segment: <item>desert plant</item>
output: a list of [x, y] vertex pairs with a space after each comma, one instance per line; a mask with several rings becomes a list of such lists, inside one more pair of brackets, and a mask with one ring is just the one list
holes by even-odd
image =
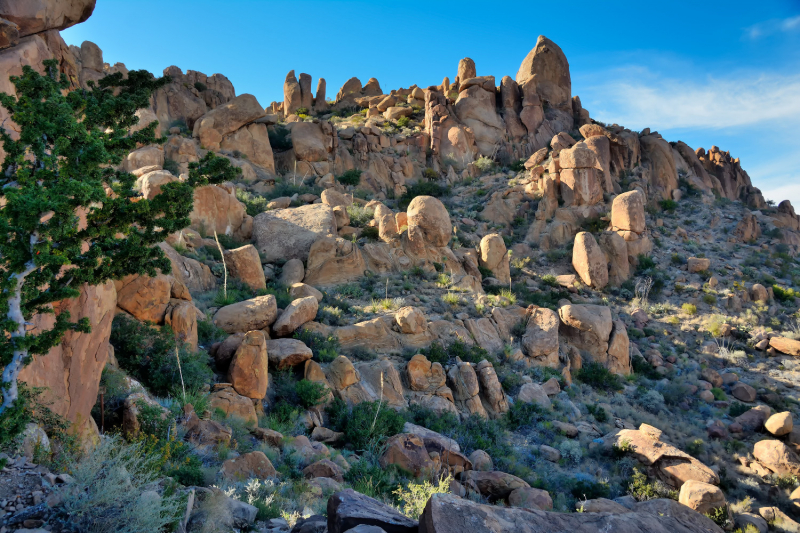
[[58, 76], [58, 60], [45, 60], [43, 76], [27, 65], [20, 76], [11, 76], [17, 96], [0, 93], [0, 102], [19, 129], [14, 139], [5, 128], [0, 133], [6, 155], [2, 167], [4, 204], [0, 224], [5, 236], [0, 241], [0, 267], [4, 273], [0, 306], [5, 317], [0, 338], [0, 366], [4, 367], [1, 387], [3, 396], [0, 418], [13, 408], [18, 396], [17, 377], [32, 355], [44, 354], [60, 343], [66, 331], [89, 332], [88, 318], [72, 323], [68, 312], [57, 314], [51, 328], [38, 331], [26, 328], [36, 314], [53, 314], [51, 303], [79, 296], [82, 284], [96, 285], [132, 274], [156, 275], [158, 270], [169, 274], [172, 265], [157, 244], [171, 234], [189, 225], [194, 187], [231, 180], [241, 171], [232, 167], [229, 161], [210, 152], [199, 162], [190, 164], [188, 179], [162, 185], [161, 193], [151, 199], [141, 198], [134, 188], [136, 176], [116, 169], [127, 154], [138, 146], [156, 143], [157, 121], [132, 134], [130, 128], [138, 123], [137, 110], [148, 106], [151, 93], [169, 82], [168, 78], [156, 79], [147, 71], [130, 71], [125, 79], [120, 72], [68, 93], [69, 83], [65, 75]]
[[681, 307], [682, 311], [686, 314], [690, 315], [694, 315], [697, 313], [697, 309], [696, 305], [689, 303], [684, 303]]
[[317, 405], [327, 395], [328, 391], [324, 384], [303, 379], [296, 383], [296, 392], [302, 405], [307, 408]]
[[160, 531], [178, 520], [185, 505], [177, 493], [169, 494], [165, 491], [158, 497], [152, 493], [151, 484], [157, 477], [156, 457], [143, 454], [144, 443], [127, 444], [119, 437], [112, 436], [106, 438], [88, 454], [70, 465], [69, 470], [74, 481], [61, 489], [62, 504], [55, 510], [69, 530], [103, 533], [136, 533], [144, 531]]
[[402, 513], [414, 520], [418, 520], [422, 513], [429, 499], [435, 494], [446, 494], [450, 492], [450, 484], [452, 480], [452, 476], [448, 475], [440, 478], [433, 483], [425, 479], [422, 483], [409, 482], [405, 488], [401, 487], [392, 492], [400, 503]]
[[595, 388], [606, 390], [618, 390], [622, 388], [622, 383], [619, 377], [611, 372], [601, 364], [597, 362], [589, 362], [575, 373], [575, 378], [579, 381], [587, 384]]
[[341, 175], [335, 178], [344, 185], [358, 186], [362, 172], [362, 171], [358, 169], [352, 169], [346, 171]]

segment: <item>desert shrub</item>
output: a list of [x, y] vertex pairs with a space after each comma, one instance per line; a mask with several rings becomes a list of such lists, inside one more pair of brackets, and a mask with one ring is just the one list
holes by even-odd
[[374, 217], [374, 210], [355, 204], [347, 206], [346, 210], [350, 219], [350, 225], [357, 228], [366, 226]]
[[198, 320], [197, 325], [199, 345], [210, 345], [216, 342], [224, 340], [228, 335], [225, 331], [218, 327], [210, 320], [206, 319], [207, 320]]
[[649, 379], [659, 379], [661, 377], [653, 366], [642, 357], [634, 356], [630, 358], [632, 363], [632, 368], [635, 374], [639, 374]]
[[721, 388], [715, 387], [711, 389], [712, 396], [713, 395], [715, 400], [719, 401], [723, 401], [727, 399], [727, 397], [725, 393]]
[[525, 168], [524, 163], [525, 165], [526, 160], [524, 159], [520, 159], [513, 162], [509, 165], [509, 169], [515, 172], [520, 172], [524, 170]]
[[649, 483], [646, 474], [635, 467], [627, 486], [628, 494], [638, 501], [647, 501], [652, 499], [667, 498], [677, 500], [678, 495], [677, 491], [669, 488], [659, 481]]
[[127, 444], [119, 437], [111, 436], [102, 440], [100, 444], [78, 461], [71, 464], [69, 470], [74, 481], [62, 489], [62, 504], [55, 510], [67, 530], [116, 533], [138, 533], [144, 531], [160, 531], [178, 521], [185, 506], [177, 493], [169, 494], [166, 490], [159, 499], [144, 496], [145, 491], [151, 490], [149, 485], [157, 479], [156, 459], [143, 453], [143, 443]]
[[658, 414], [664, 407], [665, 400], [662, 394], [655, 390], [650, 389], [639, 396], [637, 401], [645, 410], [654, 414]]
[[510, 430], [517, 430], [522, 427], [529, 426], [543, 419], [543, 414], [541, 408], [535, 404], [530, 404], [518, 401], [511, 405], [505, 416], [505, 421]]
[[379, 234], [379, 228], [375, 226], [368, 226], [363, 228], [360, 236], [367, 239], [371, 241], [377, 241], [380, 239]]
[[418, 405], [411, 405], [404, 413], [405, 418], [412, 423], [442, 434], [448, 434], [459, 425], [458, 417], [450, 413], [438, 413], [428, 408]]
[[398, 468], [394, 464], [387, 467], [382, 467], [374, 453], [369, 452], [362, 455], [358, 461], [352, 462], [349, 470], [345, 473], [344, 478], [358, 492], [379, 500], [392, 500], [392, 490], [396, 489], [404, 477]]
[[430, 168], [425, 168], [422, 172], [422, 177], [428, 180], [434, 180], [438, 179], [439, 175], [438, 174], [434, 169]]
[[622, 439], [617, 445], [617, 443], [613, 444], [611, 452], [614, 457], [618, 459], [623, 457], [634, 450], [634, 448], [630, 441], [626, 439]]
[[610, 489], [609, 484], [601, 481], [597, 482], [585, 479], [580, 479], [572, 486], [571, 491], [572, 495], [577, 499], [585, 500], [601, 498], [607, 498], [610, 494]]
[[420, 181], [406, 188], [408, 189], [399, 200], [398, 205], [400, 209], [405, 210], [413, 199], [418, 196], [432, 196], [438, 198], [443, 196], [449, 193], [449, 188], [429, 181]]
[[300, 413], [300, 409], [284, 400], [279, 400], [268, 412], [263, 420], [259, 425], [285, 434], [289, 434], [293, 431], [297, 418]]
[[[65, 437], [69, 424], [66, 420], [51, 411], [48, 404], [44, 403], [41, 397], [46, 388], [31, 387], [23, 382], [18, 382], [18, 399], [0, 418], [0, 449], [11, 443], [25, 428], [28, 423], [34, 423], [42, 427], [51, 439], [60, 441]], [[3, 396], [0, 389], [0, 400]]]
[[694, 315], [697, 313], [697, 309], [696, 305], [689, 303], [684, 303], [681, 307], [682, 311], [687, 314], [690, 315]]
[[306, 379], [303, 379], [296, 383], [296, 392], [302, 405], [307, 408], [319, 404], [322, 399], [324, 399], [328, 392], [327, 387], [322, 383], [310, 381]]
[[446, 494], [450, 492], [450, 484], [452, 480], [452, 476], [448, 475], [438, 479], [435, 483], [425, 480], [421, 483], [409, 482], [405, 488], [400, 487], [393, 492], [400, 504], [401, 513], [414, 520], [418, 520], [424, 510], [429, 499], [435, 494]]
[[558, 445], [558, 449], [562, 455], [562, 459], [568, 464], [572, 465], [576, 465], [580, 463], [583, 457], [583, 451], [579, 441], [566, 439]]
[[404, 128], [408, 127], [410, 123], [410, 118], [406, 116], [401, 116], [403, 117], [398, 118], [396, 122], [399, 127]]
[[546, 274], [541, 276], [540, 281], [542, 285], [554, 288], [560, 286], [554, 274]]
[[662, 200], [658, 202], [660, 207], [664, 211], [675, 211], [678, 205], [676, 201], [669, 199], [665, 199], [667, 200]]
[[792, 288], [787, 288], [785, 289], [776, 284], [772, 284], [775, 299], [783, 303], [793, 303], [796, 297], [800, 296], [800, 294]]
[[309, 109], [304, 107], [299, 107], [295, 112], [298, 116], [303, 115], [308, 116], [309, 112]]
[[[258, 296], [273, 295], [276, 299], [276, 303], [279, 308], [284, 309], [291, 303], [292, 299], [289, 293], [290, 287], [287, 287], [277, 282], [271, 282], [265, 288], [258, 291]], [[249, 299], [251, 296], [248, 296]]]
[[[186, 390], [197, 390], [210, 381], [213, 375], [208, 363], [208, 355], [204, 352], [191, 352], [185, 344], [179, 345], [169, 326], [164, 326], [160, 329], [139, 322], [124, 315], [118, 315], [112, 322], [110, 340], [121, 368], [138, 380], [152, 392], [158, 395], [168, 395], [181, 389], [181, 373]], [[176, 348], [180, 359], [180, 372], [176, 355]]]
[[480, 273], [483, 278], [491, 277], [495, 276], [491, 269], [482, 265], [478, 265], [478, 269]]
[[201, 82], [198, 81], [194, 83], [195, 90], [196, 89], [200, 92], [207, 90], [207, 86]]
[[726, 525], [728, 521], [728, 510], [726, 505], [721, 506], [721, 507], [713, 509], [704, 515], [714, 522], [714, 523], [721, 527]]
[[716, 304], [717, 300], [716, 296], [712, 294], [704, 294], [702, 297], [703, 302], [709, 305], [712, 305]]
[[247, 214], [251, 216], [255, 216], [266, 210], [266, 206], [268, 202], [268, 198], [254, 194], [241, 188], [237, 187], [235, 193], [238, 200], [244, 204]]
[[175, 176], [179, 176], [179, 168], [178, 163], [174, 160], [169, 158], [165, 158], [163, 166], [163, 169], [169, 172]]
[[609, 418], [608, 414], [604, 408], [600, 405], [587, 403], [585, 404], [588, 411], [594, 417], [597, 422], [602, 423], [607, 422]]
[[589, 362], [575, 373], [575, 378], [579, 381], [587, 384], [595, 388], [611, 391], [612, 390], [620, 390], [622, 387], [621, 379], [617, 375], [612, 373], [600, 363], [594, 362]]
[[704, 452], [705, 448], [705, 444], [702, 439], [697, 438], [685, 445], [685, 450], [688, 454], [696, 457], [700, 455]]
[[271, 147], [278, 150], [287, 150], [293, 148], [289, 129], [282, 125], [277, 125], [269, 129], [268, 133]]
[[489, 172], [493, 170], [495, 166], [495, 162], [491, 159], [484, 156], [480, 156], [474, 163], [475, 167], [476, 167], [482, 172], [480, 173], [485, 173]]
[[342, 175], [336, 177], [337, 181], [345, 185], [357, 186], [359, 184], [362, 171], [357, 169], [346, 170]]
[[445, 348], [437, 341], [435, 341], [426, 348], [419, 350], [431, 363], [438, 363], [443, 364], [448, 361], [449, 357]]
[[751, 407], [739, 402], [732, 402], [729, 407], [728, 414], [733, 418], [737, 417], [744, 413], [748, 411]]
[[364, 450], [374, 443], [379, 443], [389, 437], [401, 432], [405, 421], [403, 416], [382, 402], [362, 402], [349, 410], [341, 399], [337, 399], [327, 408], [332, 428], [343, 432], [347, 443], [355, 450]]

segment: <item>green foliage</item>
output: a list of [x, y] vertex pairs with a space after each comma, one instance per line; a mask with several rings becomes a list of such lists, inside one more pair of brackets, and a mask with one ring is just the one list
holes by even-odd
[[677, 500], [678, 496], [678, 492], [667, 487], [659, 482], [649, 483], [646, 474], [635, 467], [627, 487], [628, 494], [638, 501], [647, 501], [652, 499], [667, 498]]
[[480, 156], [474, 163], [475, 167], [476, 167], [484, 174], [493, 170], [495, 166], [495, 162], [491, 159], [484, 156]]
[[597, 362], [589, 362], [575, 373], [575, 378], [579, 381], [587, 384], [597, 389], [610, 391], [614, 391], [622, 389], [622, 382], [619, 376], [611, 372], [601, 364]]
[[423, 354], [432, 363], [436, 363], [445, 364], [449, 359], [447, 351], [438, 341], [435, 341], [426, 348], [419, 349], [419, 353]]
[[726, 505], [721, 506], [721, 507], [713, 509], [704, 515], [709, 518], [716, 524], [721, 527], [726, 525], [728, 521], [728, 510]]
[[374, 210], [355, 204], [351, 205], [347, 206], [346, 210], [350, 219], [350, 225], [357, 228], [366, 226], [374, 217]]
[[660, 376], [654, 367], [647, 361], [643, 357], [635, 356], [631, 358], [632, 364], [632, 368], [635, 374], [643, 375], [645, 377], [649, 379], [660, 379]]
[[634, 450], [634, 448], [630, 441], [626, 439], [622, 439], [618, 444], [616, 443], [612, 445], [612, 455], [618, 459], [623, 457]]
[[330, 362], [339, 356], [339, 349], [340, 349], [338, 337], [332, 335], [327, 338], [320, 334], [302, 329], [294, 333], [294, 338], [298, 339], [305, 343], [313, 351], [315, 360], [324, 363]]
[[644, 254], [639, 254], [638, 259], [638, 264], [637, 271], [643, 271], [655, 268], [656, 265], [654, 259]]
[[317, 405], [324, 399], [328, 392], [327, 388], [324, 384], [303, 379], [296, 384], [296, 392], [302, 405], [307, 408]]
[[725, 393], [721, 388], [715, 387], [711, 389], [712, 396], [713, 395], [715, 400], [719, 401], [723, 401], [727, 399], [727, 397]]
[[585, 404], [588, 411], [594, 417], [596, 421], [600, 423], [604, 423], [608, 421], [609, 417], [607, 412], [602, 406], [594, 404], [589, 404]]
[[670, 212], [675, 211], [678, 205], [676, 201], [669, 199], [665, 199], [667, 200], [662, 200], [658, 202], [660, 207], [664, 211], [668, 211]]
[[480, 273], [483, 278], [492, 277], [494, 276], [494, 273], [488, 268], [482, 265], [478, 265], [478, 269]]
[[277, 431], [285, 435], [293, 432], [298, 417], [300, 413], [300, 409], [281, 399], [273, 406], [267, 414], [261, 426]]
[[438, 173], [433, 169], [431, 168], [425, 168], [422, 172], [422, 177], [427, 180], [437, 180], [439, 177]]
[[358, 186], [362, 172], [362, 171], [357, 169], [348, 170], [341, 175], [335, 178], [344, 185]]
[[379, 234], [379, 228], [376, 226], [368, 226], [363, 228], [360, 236], [367, 239], [371, 241], [377, 241], [380, 239]]
[[222, 329], [218, 327], [209, 319], [198, 320], [197, 324], [199, 344], [203, 346], [209, 346], [214, 343], [224, 340], [228, 335]]
[[198, 81], [194, 83], [195, 90], [196, 89], [200, 92], [207, 90], [207, 86], [201, 82]]
[[332, 428], [344, 433], [346, 442], [355, 450], [364, 450], [375, 443], [380, 444], [387, 438], [401, 432], [405, 421], [404, 417], [396, 411], [388, 407], [383, 402], [363, 402], [355, 406], [350, 410], [343, 401], [337, 398], [328, 408]]
[[739, 402], [732, 402], [728, 409], [728, 413], [730, 417], [735, 418], [748, 411], [751, 407]]
[[427, 181], [420, 181], [406, 188], [408, 189], [399, 200], [398, 205], [400, 209], [405, 210], [413, 199], [418, 196], [430, 196], [438, 198], [448, 194], [450, 191], [449, 187], [445, 187], [433, 182]]
[[505, 421], [509, 429], [516, 431], [523, 427], [530, 426], [534, 423], [543, 419], [543, 413], [541, 408], [537, 405], [517, 401], [511, 405], [505, 416]]
[[498, 364], [497, 359], [476, 343], [469, 345], [460, 339], [455, 339], [447, 348], [448, 353], [451, 358], [459, 357], [462, 361], [472, 363], [479, 363], [485, 359], [494, 365]]
[[577, 499], [587, 500], [601, 498], [608, 498], [610, 494], [610, 488], [607, 482], [597, 482], [585, 479], [579, 479], [572, 488], [571, 491], [572, 495]]
[[407, 116], [403, 116], [399, 118], [398, 117], [397, 121], [397, 125], [401, 128], [405, 128], [409, 126], [411, 118]]
[[[0, 417], [17, 399], [16, 376], [32, 355], [44, 354], [59, 343], [67, 331], [89, 332], [89, 319], [73, 322], [65, 311], [56, 316], [52, 327], [43, 331], [26, 330], [23, 324], [33, 321], [33, 315], [53, 313], [50, 303], [79, 296], [82, 284], [96, 285], [131, 274], [156, 275], [158, 269], [169, 274], [171, 264], [157, 244], [165, 240], [166, 236], [189, 225], [194, 187], [231, 180], [240, 173], [228, 161], [209, 152], [203, 159], [190, 165], [188, 179], [163, 185], [160, 194], [150, 200], [141, 197], [134, 187], [137, 177], [117, 169], [125, 156], [139, 146], [163, 142], [155, 137], [156, 121], [132, 134], [130, 128], [138, 123], [137, 110], [148, 106], [152, 92], [169, 82], [168, 78], [156, 79], [147, 71], [130, 71], [126, 78], [119, 72], [68, 93], [69, 83], [65, 75], [58, 76], [58, 60], [44, 61], [45, 76], [28, 66], [23, 67], [21, 76], [11, 76], [16, 96], [0, 93], [0, 102], [19, 130], [13, 139], [8, 130], [0, 127], [0, 136], [6, 156], [2, 164], [4, 206], [0, 214], [0, 269], [7, 274], [0, 280], [0, 314], [6, 316], [0, 337], [0, 367], [5, 367], [2, 385], [4, 401], [0, 409]], [[85, 225], [78, 214], [84, 212]]]
[[685, 313], [689, 315], [695, 315], [697, 312], [697, 308], [695, 304], [688, 303], [684, 303], [681, 307], [682, 311]]
[[587, 218], [581, 223], [581, 227], [584, 231], [596, 234], [602, 233], [608, 226], [608, 222], [603, 220], [599, 216], [594, 218]]
[[247, 214], [253, 217], [265, 211], [268, 200], [266, 197], [254, 194], [241, 188], [237, 187], [235, 193], [238, 200], [244, 204]]
[[685, 450], [688, 454], [696, 457], [702, 454], [705, 448], [705, 444], [702, 439], [695, 439], [685, 445]]
[[112, 322], [110, 341], [115, 349], [115, 354], [121, 367], [155, 394], [160, 395], [173, 394], [181, 389], [181, 381], [176, 354], [177, 346], [183, 380], [187, 390], [197, 390], [210, 381], [213, 374], [208, 364], [208, 358], [205, 352], [191, 353], [185, 344], [180, 345], [169, 327], [165, 326], [160, 329], [141, 323], [124, 315], [117, 315]]
[[269, 128], [268, 134], [270, 145], [273, 149], [282, 151], [291, 149], [293, 146], [289, 129], [283, 125], [279, 124]]
[[555, 275], [551, 274], [546, 274], [540, 277], [540, 282], [542, 285], [555, 288], [559, 286], [558, 282]]
[[169, 158], [165, 158], [163, 166], [163, 169], [167, 171], [176, 176], [180, 174], [179, 169], [178, 163], [174, 160]]
[[776, 299], [782, 303], [794, 303], [794, 298], [800, 297], [800, 293], [792, 288], [787, 288], [785, 289], [776, 284], [772, 284], [775, 299]]
[[298, 116], [303, 115], [307, 116], [309, 113], [309, 109], [304, 107], [299, 107], [295, 112]]
[[525, 168], [524, 163], [525, 165], [526, 160], [525, 159], [521, 159], [511, 163], [509, 166], [509, 169], [515, 172], [520, 172], [524, 170]]
[[438, 479], [435, 483], [425, 480], [421, 483], [409, 482], [405, 488], [400, 487], [393, 492], [396, 496], [401, 505], [401, 512], [408, 517], [414, 520], [418, 520], [425, 508], [430, 498], [435, 494], [446, 494], [450, 492], [450, 484], [452, 480], [452, 476], [448, 475]]

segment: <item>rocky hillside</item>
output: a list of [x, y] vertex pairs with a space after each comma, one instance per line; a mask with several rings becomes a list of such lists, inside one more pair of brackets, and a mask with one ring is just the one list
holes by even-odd
[[[252, 94], [237, 94], [228, 77], [168, 67], [169, 83], [154, 94], [135, 129], [156, 121], [165, 143], [136, 148], [122, 163], [144, 198], [156, 197], [165, 183], [186, 179], [189, 166], [211, 150], [242, 170], [238, 181], [196, 189], [190, 226], [159, 244], [173, 268], [154, 277], [138, 275], [83, 289], [81, 297], [55, 306], [93, 324], [91, 333], [69, 332], [60, 347], [28, 364], [21, 376], [42, 402], [26, 432], [0, 455], [0, 531], [156, 531], [165, 526], [182, 531], [342, 532], [637, 532], [800, 531], [800, 430], [792, 426], [798, 407], [800, 332], [795, 286], [800, 285], [800, 219], [789, 202], [767, 203], [737, 159], [715, 146], [695, 149], [647, 129], [639, 132], [594, 120], [571, 89], [569, 63], [558, 45], [541, 35], [513, 77], [478, 76], [478, 66], [468, 57], [438, 86], [384, 89], [376, 79], [351, 79], [329, 100], [325, 80], [290, 71], [283, 84], [284, 100], [265, 107]], [[108, 64], [97, 45], [66, 46], [58, 31], [88, 19], [95, 0], [0, 0], [0, 91], [14, 94], [8, 77], [55, 57], [73, 89], [86, 88], [109, 73], [128, 73], [124, 63]], [[0, 108], [0, 122], [13, 137], [16, 126]]]

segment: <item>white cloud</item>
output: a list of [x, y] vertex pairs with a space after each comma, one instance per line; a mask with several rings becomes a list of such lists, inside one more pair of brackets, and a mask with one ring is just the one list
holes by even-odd
[[610, 82], [592, 87], [582, 93], [591, 96], [586, 106], [600, 121], [617, 123], [636, 129], [647, 127], [662, 129], [694, 128], [711, 129], [734, 128], [776, 121], [789, 122], [800, 119], [800, 74], [787, 75], [743, 72], [724, 78], [708, 78], [700, 81], [666, 77], [653, 74], [643, 68], [629, 67], [605, 75]]
[[796, 30], [800, 30], [800, 16], [797, 16], [784, 19], [773, 19], [755, 24], [755, 25], [745, 28], [745, 36], [751, 39], [757, 39], [769, 35], [782, 32], [790, 32]]

